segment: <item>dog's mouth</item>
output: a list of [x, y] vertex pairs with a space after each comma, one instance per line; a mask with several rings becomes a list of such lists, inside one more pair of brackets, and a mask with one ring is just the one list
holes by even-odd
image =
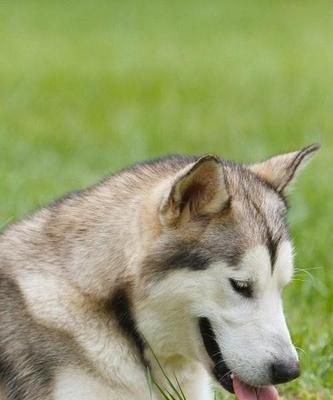
[[210, 321], [206, 318], [199, 318], [199, 326], [204, 346], [207, 352], [209, 357], [213, 363], [212, 373], [216, 379], [223, 388], [231, 393], [235, 393], [239, 400], [277, 400], [278, 396], [277, 390], [273, 386], [265, 387], [257, 387], [251, 386], [240, 380], [228, 367], [224, 359], [220, 348], [216, 340], [216, 337]]
[[220, 349], [215, 337], [215, 334], [212, 328], [210, 321], [206, 318], [199, 318], [199, 324], [200, 332], [202, 337], [205, 348], [209, 356], [213, 363], [213, 368], [212, 372], [216, 379], [222, 386], [225, 389], [231, 393], [234, 393], [232, 374], [231, 370], [227, 366], [224, 360]]

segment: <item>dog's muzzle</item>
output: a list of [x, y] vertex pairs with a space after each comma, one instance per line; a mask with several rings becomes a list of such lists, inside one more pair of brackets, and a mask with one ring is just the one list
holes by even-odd
[[[235, 393], [239, 400], [250, 400], [254, 399], [261, 400], [278, 400], [278, 392], [274, 386], [259, 387], [251, 386], [244, 382], [228, 368], [227, 364], [224, 359], [220, 348], [217, 342], [215, 333], [208, 318], [203, 317], [199, 319], [199, 327], [205, 349], [213, 364], [212, 371], [213, 375], [223, 388], [231, 393]], [[300, 375], [299, 363], [295, 361], [291, 363], [274, 363], [271, 367], [271, 380], [273, 384], [282, 383], [287, 382], [296, 378]]]

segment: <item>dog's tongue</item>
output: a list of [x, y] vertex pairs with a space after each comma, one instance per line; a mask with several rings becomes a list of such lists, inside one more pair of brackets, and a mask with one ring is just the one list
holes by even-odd
[[265, 387], [256, 389], [246, 384], [241, 381], [234, 374], [233, 383], [233, 387], [238, 400], [278, 400], [278, 392], [274, 386]]

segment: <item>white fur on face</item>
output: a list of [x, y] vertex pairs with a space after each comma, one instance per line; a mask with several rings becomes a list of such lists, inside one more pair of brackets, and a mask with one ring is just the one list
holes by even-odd
[[[269, 384], [272, 362], [287, 362], [298, 358], [291, 341], [282, 308], [281, 291], [291, 278], [293, 269], [292, 262], [292, 248], [290, 242], [286, 241], [280, 244], [277, 253], [276, 264], [272, 270], [270, 255], [266, 246], [258, 246], [248, 251], [237, 269], [222, 263], [214, 263], [205, 271], [180, 270], [171, 272], [166, 278], [153, 286], [147, 299], [141, 303], [138, 312], [139, 327], [160, 357], [166, 359], [174, 353], [203, 362], [208, 366], [208, 361], [198, 329], [198, 317], [207, 317], [211, 322], [225, 361], [230, 369], [234, 370], [241, 379], [253, 385], [262, 385]], [[244, 280], [253, 282], [253, 298], [246, 298], [235, 292], [228, 279]]]
[[211, 318], [223, 356], [229, 368], [234, 370], [241, 379], [253, 385], [264, 385], [270, 383], [271, 364], [278, 362], [287, 363], [297, 359], [297, 354], [291, 340], [284, 316], [281, 297], [281, 290], [291, 279], [293, 270], [292, 261], [292, 248], [289, 242], [285, 241], [278, 247], [276, 264], [272, 267], [268, 251], [265, 246], [258, 246], [246, 253], [239, 271], [228, 271], [229, 278], [253, 281], [253, 298], [247, 299], [229, 289], [225, 294], [225, 304], [218, 316]]

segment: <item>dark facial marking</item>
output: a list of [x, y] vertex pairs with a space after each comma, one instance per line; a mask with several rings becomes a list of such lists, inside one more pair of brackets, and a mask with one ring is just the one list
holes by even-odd
[[267, 247], [270, 255], [272, 271], [273, 273], [275, 263], [276, 261], [277, 251], [278, 247], [281, 237], [276, 238], [278, 239], [273, 239], [272, 235], [268, 228], [267, 229]]
[[119, 326], [136, 347], [141, 358], [144, 364], [147, 364], [144, 358], [144, 354], [145, 346], [144, 341], [139, 331], [138, 331], [136, 322], [133, 314], [131, 302], [129, 297], [125, 288], [120, 287], [113, 293], [112, 298], [108, 300], [106, 304], [106, 308], [107, 312], [113, 315], [116, 319], [119, 325]]
[[271, 265], [271, 270], [273, 274], [276, 258], [277, 250], [281, 237], [280, 235], [278, 238], [274, 238], [270, 228], [266, 217], [263, 213], [258, 205], [248, 196], [247, 198], [249, 202], [250, 202], [257, 213], [257, 215], [261, 217], [262, 222], [265, 227], [266, 235], [266, 243], [265, 243], [268, 249], [270, 255]]
[[158, 272], [162, 272], [164, 273], [171, 270], [186, 268], [195, 271], [205, 270], [209, 265], [212, 260], [209, 250], [204, 248], [204, 247], [195, 241], [190, 243], [182, 240], [169, 239], [165, 245], [148, 256], [144, 263], [147, 269], [153, 273]]
[[191, 245], [180, 243], [174, 250], [174, 252], [168, 255], [164, 261], [166, 266], [177, 269], [180, 268], [188, 268], [192, 270], [203, 270], [207, 268], [210, 262], [209, 254], [205, 254], [205, 250], [195, 248], [195, 245]]

